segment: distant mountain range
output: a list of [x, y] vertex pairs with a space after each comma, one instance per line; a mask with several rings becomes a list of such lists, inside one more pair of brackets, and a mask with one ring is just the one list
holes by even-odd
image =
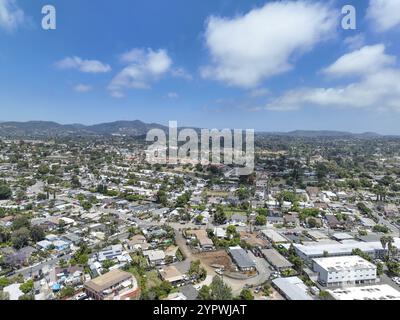
[[[123, 135], [137, 137], [146, 135], [149, 130], [154, 129], [161, 129], [167, 131], [168, 127], [155, 123], [148, 124], [138, 120], [133, 121], [119, 121], [107, 123], [103, 123], [94, 125], [70, 124], [63, 125], [55, 122], [43, 121], [15, 122], [0, 122], [0, 136], [3, 137], [52, 137], [75, 136], [90, 136], [113, 135]], [[257, 132], [257, 135], [264, 136], [272, 135], [279, 136], [287, 136], [313, 138], [314, 137], [343, 137], [372, 138], [381, 137], [381, 135], [372, 132], [368, 132], [360, 134], [356, 134], [348, 132], [334, 131], [316, 131], [299, 130], [290, 132]]]
[[7, 137], [49, 137], [72, 136], [84, 136], [107, 135], [116, 135], [139, 136], [145, 135], [150, 130], [156, 128], [166, 130], [167, 127], [157, 124], [147, 124], [141, 121], [138, 120], [134, 121], [118, 121], [109, 123], [105, 123], [93, 125], [71, 124], [63, 125], [55, 122], [41, 121], [17, 122], [0, 122], [0, 136]]

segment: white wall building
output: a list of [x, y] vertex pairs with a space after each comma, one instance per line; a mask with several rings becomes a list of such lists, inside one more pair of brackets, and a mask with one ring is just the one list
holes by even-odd
[[348, 285], [363, 284], [367, 283], [368, 284], [375, 283], [377, 278], [377, 266], [358, 256], [345, 256], [341, 257], [332, 257], [313, 259], [313, 270], [318, 273], [318, 280], [322, 285], [330, 287], [335, 286]]
[[[351, 256], [354, 249], [359, 249], [365, 253], [369, 254], [373, 259], [381, 258], [385, 255], [386, 251], [382, 246], [381, 241], [367, 242], [360, 242], [352, 241], [351, 243], [347, 243], [325, 244], [317, 243], [314, 245], [310, 245], [306, 246], [301, 244], [294, 244], [296, 252], [301, 258], [307, 262], [311, 262], [314, 258], [321, 258], [325, 256]], [[400, 238], [394, 238], [394, 242], [393, 246], [400, 250]], [[289, 244], [287, 247], [289, 248]]]

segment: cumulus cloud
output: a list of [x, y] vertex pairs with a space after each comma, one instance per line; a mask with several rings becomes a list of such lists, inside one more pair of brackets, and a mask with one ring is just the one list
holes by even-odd
[[75, 69], [81, 72], [86, 73], [106, 73], [111, 71], [111, 67], [107, 64], [105, 64], [97, 60], [85, 60], [79, 57], [73, 56], [75, 57], [67, 57], [64, 59], [56, 63], [56, 67], [60, 69]]
[[[270, 101], [267, 105], [266, 109], [280, 111], [296, 110], [302, 107], [313, 106], [347, 108], [359, 108], [375, 110], [391, 110], [400, 111], [400, 70], [391, 65], [394, 63], [394, 58], [385, 54], [381, 49], [384, 49], [383, 45], [369, 47], [365, 47], [360, 50], [350, 53], [342, 57], [326, 70], [330, 70], [331, 73], [339, 75], [349, 75], [352, 73], [360, 79], [349, 84], [340, 86], [323, 88], [301, 88], [288, 91], [281, 96]], [[348, 63], [353, 60], [348, 57], [358, 57], [362, 62], [351, 67]], [[362, 67], [369, 68], [369, 72], [362, 72]], [[374, 52], [371, 48], [379, 49]], [[368, 67], [367, 63], [372, 63]]]
[[79, 84], [75, 86], [74, 87], [74, 91], [82, 93], [85, 93], [91, 91], [93, 89], [92, 86], [83, 84]]
[[13, 31], [18, 28], [22, 24], [23, 24], [25, 20], [25, 16], [23, 11], [19, 8], [15, 0], [0, 0], [0, 27], [1, 27], [8, 31]]
[[294, 90], [287, 92], [282, 96], [269, 103], [267, 106], [267, 110], [283, 111], [296, 110], [302, 107], [311, 105], [324, 107], [357, 108], [363, 108], [379, 110], [395, 110], [400, 111], [400, 74], [399, 70], [382, 70], [375, 74], [370, 75], [358, 82], [352, 83], [346, 86], [326, 88], [307, 88]]
[[327, 68], [323, 70], [325, 74], [336, 77], [352, 75], [360, 75], [369, 73], [373, 73], [383, 68], [394, 64], [396, 60], [396, 57], [385, 54], [385, 45], [381, 44], [371, 46], [365, 46], [360, 49], [344, 55], [333, 64]]
[[121, 56], [121, 61], [128, 64], [125, 68], [116, 75], [108, 86], [108, 89], [112, 96], [119, 98], [124, 96], [123, 91], [126, 89], [149, 89], [154, 82], [158, 80], [164, 75], [170, 71], [172, 65], [172, 61], [166, 50], [162, 49], [155, 51], [151, 49], [144, 50], [142, 49], [134, 49]]
[[353, 50], [358, 49], [364, 46], [365, 44], [365, 35], [360, 33], [354, 36], [351, 36], [344, 39], [344, 42], [350, 50]]
[[280, 2], [270, 2], [260, 8], [254, 9], [246, 14], [231, 18], [227, 18], [212, 16], [207, 21], [205, 36], [206, 44], [212, 59], [212, 63], [202, 68], [201, 73], [203, 77], [221, 81], [229, 85], [247, 88], [257, 87], [263, 79], [286, 72], [292, 68], [292, 60], [301, 54], [310, 50], [318, 43], [326, 39], [334, 34], [338, 15], [327, 4], [304, 1], [282, 1]]
[[370, 0], [369, 5], [367, 12], [367, 18], [369, 18], [378, 32], [384, 32], [389, 30], [400, 25], [400, 0]]
[[121, 62], [126, 64], [134, 62], [139, 60], [143, 60], [144, 59], [146, 55], [146, 51], [142, 50], [144, 49], [140, 49], [134, 48], [136, 49], [133, 49], [120, 55], [120, 60]]

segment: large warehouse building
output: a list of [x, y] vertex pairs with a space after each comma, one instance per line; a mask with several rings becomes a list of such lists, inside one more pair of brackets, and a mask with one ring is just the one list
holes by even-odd
[[375, 285], [373, 286], [353, 287], [343, 288], [332, 290], [328, 290], [331, 296], [336, 300], [377, 300], [381, 301], [388, 300], [400, 300], [400, 292], [388, 285]]
[[[307, 262], [312, 263], [312, 260], [317, 258], [337, 256], [351, 256], [354, 249], [359, 249], [365, 253], [369, 254], [373, 258], [382, 258], [387, 250], [384, 250], [380, 241], [370, 242], [359, 242], [355, 241], [353, 242], [340, 243], [332, 244], [318, 244], [318, 243], [310, 245], [294, 244], [296, 252], [301, 258]], [[395, 241], [393, 245], [400, 250], [400, 238], [394, 238]]]

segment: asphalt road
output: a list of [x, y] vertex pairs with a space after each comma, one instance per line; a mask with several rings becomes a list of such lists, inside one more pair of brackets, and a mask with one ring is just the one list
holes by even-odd
[[49, 270], [50, 269], [56, 266], [61, 259], [67, 260], [71, 258], [71, 255], [64, 255], [64, 256], [56, 258], [51, 259], [34, 265], [26, 268], [20, 269], [15, 272], [16, 275], [21, 274], [25, 277], [30, 277], [32, 273], [35, 273], [45, 268], [46, 266]]

